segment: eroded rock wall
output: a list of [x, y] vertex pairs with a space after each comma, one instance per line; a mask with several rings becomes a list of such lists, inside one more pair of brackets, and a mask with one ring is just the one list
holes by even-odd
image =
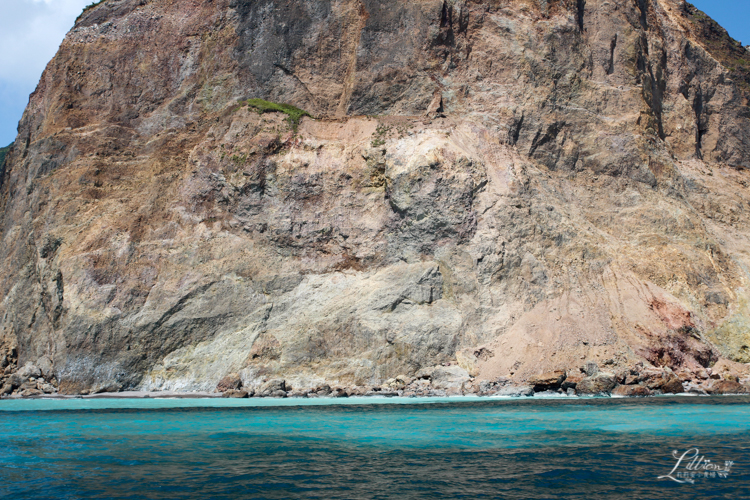
[[[545, 371], [576, 367], [589, 360], [623, 367], [639, 362], [695, 372], [723, 357], [750, 363], [747, 295], [750, 120], [742, 62], [749, 54], [724, 34], [708, 37], [693, 7], [677, 0], [563, 1], [377, 1], [109, 0], [83, 14], [50, 63], [30, 101], [2, 176], [2, 245], [0, 249], [0, 330], [8, 373], [43, 358], [63, 391], [148, 389], [211, 390], [226, 375], [239, 372], [248, 387], [280, 375], [296, 387], [328, 383], [367, 385], [442, 363], [459, 364], [474, 377], [526, 379]], [[242, 103], [247, 97], [287, 102], [311, 113], [296, 129], [279, 112], [260, 115]]]

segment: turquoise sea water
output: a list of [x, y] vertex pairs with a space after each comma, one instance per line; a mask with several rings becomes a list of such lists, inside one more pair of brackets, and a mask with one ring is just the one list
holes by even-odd
[[[468, 398], [439, 401], [429, 400], [130, 400], [0, 401], [0, 498], [321, 498], [441, 499], [446, 498], [665, 498], [750, 498], [750, 397], [668, 397], [643, 399], [490, 399]], [[692, 484], [657, 478], [670, 472], [676, 463], [673, 451], [681, 453], [695, 447], [712, 463], [734, 462], [726, 477], [697, 477]]]

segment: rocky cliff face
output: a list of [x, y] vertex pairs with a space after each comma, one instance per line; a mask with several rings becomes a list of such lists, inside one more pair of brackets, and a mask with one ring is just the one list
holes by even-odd
[[[639, 362], [691, 375], [723, 358], [750, 363], [750, 213], [750, 53], [692, 6], [679, 0], [306, 0], [108, 0], [85, 12], [65, 39], [30, 100], [0, 182], [1, 243], [0, 250], [0, 343], [6, 375], [32, 362], [64, 392], [131, 389], [212, 390], [224, 376], [237, 372], [249, 387], [280, 376], [293, 386], [372, 385], [437, 364], [457, 364], [478, 380], [527, 379], [544, 371], [575, 368], [588, 361], [623, 368]], [[282, 113], [261, 113], [244, 103], [249, 97], [292, 104], [310, 113], [297, 126]]]

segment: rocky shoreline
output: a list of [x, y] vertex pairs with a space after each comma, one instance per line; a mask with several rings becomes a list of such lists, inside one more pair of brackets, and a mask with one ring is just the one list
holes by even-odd
[[[84, 12], [58, 49], [30, 99], [0, 173], [0, 394], [10, 397], [107, 394], [128, 391], [199, 391], [241, 397], [307, 397], [376, 395], [435, 396], [439, 395], [746, 393], [750, 355], [750, 99], [750, 53], [704, 15], [682, 0], [531, 2], [422, 1], [402, 2], [107, 0]], [[738, 363], [722, 371], [722, 358]]]
[[40, 367], [28, 364], [13, 374], [0, 379], [0, 399], [47, 398], [253, 398], [338, 398], [361, 397], [404, 397], [411, 398], [461, 396], [500, 397], [565, 396], [641, 397], [671, 394], [712, 395], [737, 395], [750, 394], [750, 369], [747, 365], [721, 360], [712, 367], [693, 371], [674, 371], [668, 367], [659, 368], [639, 363], [629, 368], [601, 368], [597, 363], [589, 362], [577, 369], [548, 372], [521, 382], [502, 377], [495, 380], [477, 380], [459, 366], [449, 364], [420, 369], [414, 376], [402, 375], [388, 380], [379, 385], [347, 387], [325, 383], [314, 387], [296, 388], [285, 379], [277, 378], [246, 383], [238, 373], [224, 377], [212, 392], [144, 391], [97, 392], [81, 391], [76, 394], [59, 394], [55, 375], [46, 376]]
[[225, 377], [216, 388], [224, 397], [235, 398], [262, 397], [294, 397], [299, 398], [376, 396], [387, 397], [440, 397], [466, 395], [519, 397], [541, 395], [640, 397], [665, 394], [723, 395], [734, 394], [750, 394], [750, 377], [745, 377], [744, 365], [736, 366], [730, 362], [717, 363], [715, 369], [707, 368], [696, 373], [684, 372], [676, 373], [669, 368], [647, 367], [642, 362], [631, 368], [614, 371], [603, 370], [595, 363], [591, 362], [578, 369], [565, 371], [561, 370], [541, 374], [521, 384], [504, 377], [493, 381], [473, 379], [460, 366], [441, 366], [422, 369], [413, 377], [401, 376], [388, 380], [380, 386], [332, 387], [327, 384], [313, 388], [295, 389], [282, 379], [270, 379], [258, 387], [245, 387], [237, 375]]

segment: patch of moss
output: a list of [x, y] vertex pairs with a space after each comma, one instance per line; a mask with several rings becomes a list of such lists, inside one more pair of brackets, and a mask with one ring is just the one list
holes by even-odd
[[383, 124], [379, 124], [376, 129], [373, 135], [373, 138], [371, 142], [371, 147], [376, 148], [384, 145], [388, 136], [391, 131], [392, 127]]
[[3, 167], [7, 154], [12, 146], [13, 146], [13, 143], [5, 147], [1, 148], [0, 149], [0, 169]]
[[241, 166], [247, 164], [249, 157], [250, 156], [246, 153], [241, 153], [238, 155], [232, 155], [230, 158], [234, 164]]
[[309, 113], [292, 105], [276, 103], [260, 99], [254, 98], [245, 102], [246, 105], [261, 114], [269, 112], [280, 112], [285, 114], [289, 117], [287, 119], [294, 131], [296, 131], [300, 121], [303, 116], [313, 117]]

